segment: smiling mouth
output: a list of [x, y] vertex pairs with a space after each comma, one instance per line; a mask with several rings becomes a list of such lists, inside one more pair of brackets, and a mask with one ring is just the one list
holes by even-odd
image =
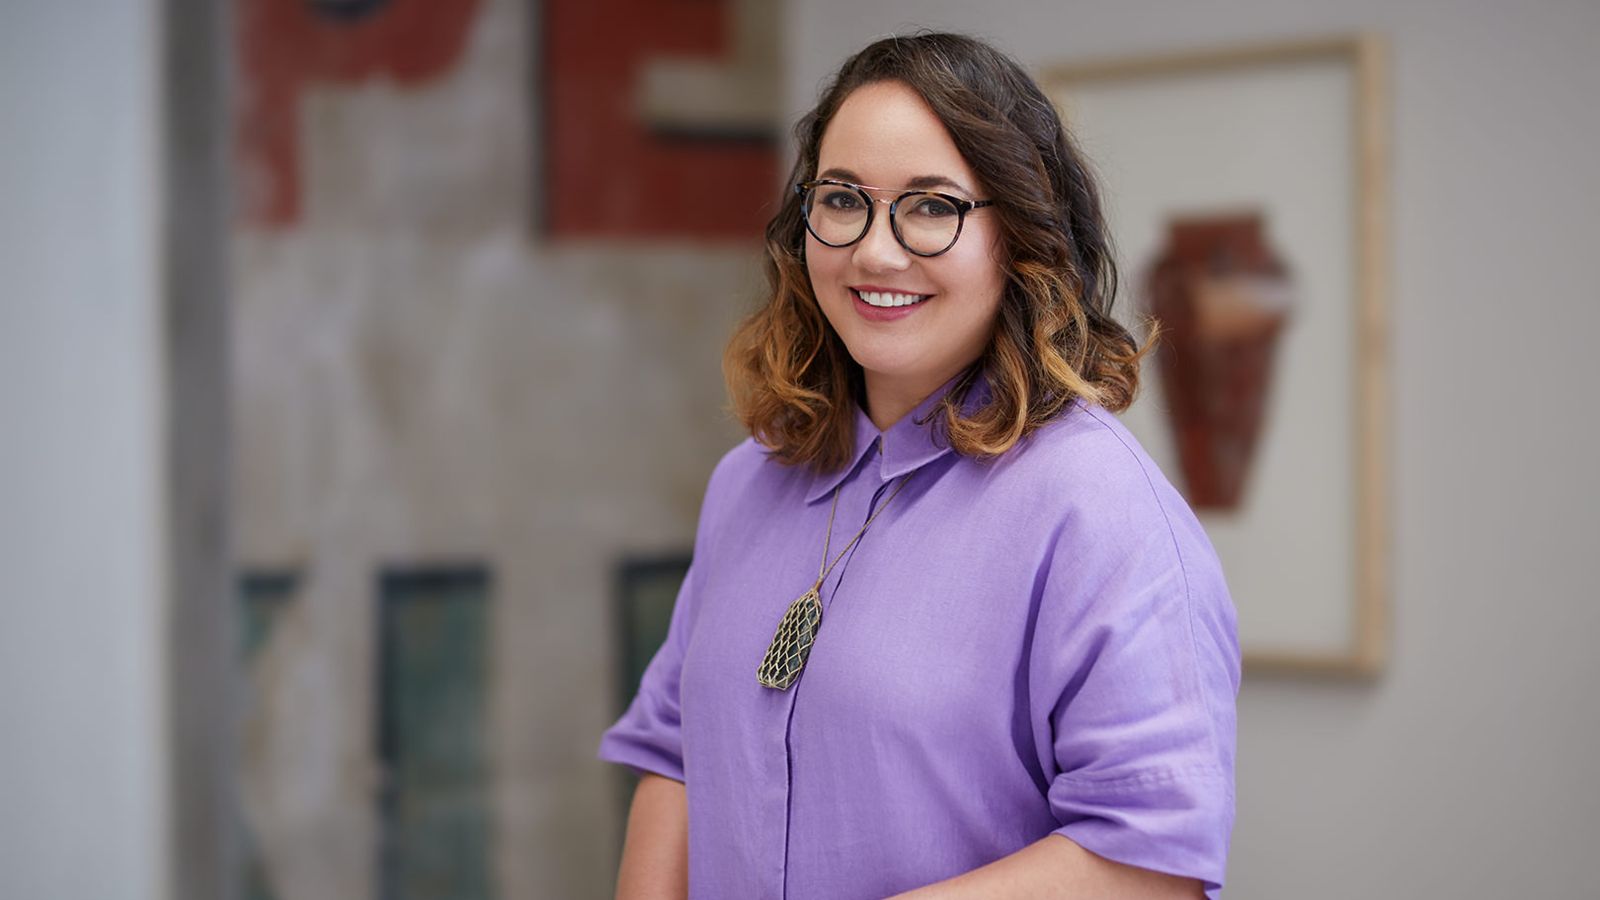
[[851, 292], [858, 298], [870, 306], [881, 308], [892, 308], [913, 305], [924, 301], [933, 295], [912, 294], [891, 292], [864, 292], [852, 288]]

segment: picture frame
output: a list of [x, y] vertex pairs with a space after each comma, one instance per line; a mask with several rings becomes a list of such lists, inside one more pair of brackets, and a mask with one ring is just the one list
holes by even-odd
[[1155, 318], [1164, 334], [1144, 364], [1140, 396], [1120, 417], [1194, 508], [1218, 551], [1238, 612], [1245, 671], [1371, 678], [1386, 662], [1389, 545], [1387, 304], [1388, 234], [1387, 98], [1383, 39], [1370, 33], [1061, 64], [1044, 68], [1039, 79], [1101, 180], [1104, 208], [1119, 254], [1118, 316], [1143, 338]]

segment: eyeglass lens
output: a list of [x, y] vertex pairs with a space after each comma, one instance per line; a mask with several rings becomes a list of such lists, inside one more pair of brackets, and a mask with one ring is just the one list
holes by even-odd
[[[901, 196], [894, 208], [893, 229], [902, 244], [916, 254], [933, 255], [947, 250], [957, 238], [961, 225], [961, 212], [954, 204], [937, 194], [914, 192]], [[873, 200], [857, 188], [823, 183], [811, 188], [805, 199], [808, 226], [817, 239], [832, 246], [847, 246], [863, 237], [869, 225], [869, 211]]]

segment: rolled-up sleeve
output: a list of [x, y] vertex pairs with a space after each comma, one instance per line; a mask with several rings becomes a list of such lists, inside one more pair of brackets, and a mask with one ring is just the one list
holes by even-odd
[[1235, 614], [1217, 559], [1198, 522], [1174, 492], [1159, 501], [1165, 485], [1095, 521], [1075, 521], [1062, 531], [1037, 597], [1039, 604], [1028, 672], [1035, 737], [1048, 778], [1047, 802], [1060, 825], [1055, 831], [1105, 859], [1202, 881], [1211, 899], [1221, 891], [1234, 816], [1234, 758], [1239, 659]]
[[640, 772], [651, 772], [681, 782], [685, 781], [681, 727], [680, 682], [688, 629], [688, 611], [698, 583], [695, 565], [691, 563], [675, 602], [665, 640], [643, 673], [638, 691], [626, 711], [602, 736], [598, 756], [603, 760], [628, 766]]

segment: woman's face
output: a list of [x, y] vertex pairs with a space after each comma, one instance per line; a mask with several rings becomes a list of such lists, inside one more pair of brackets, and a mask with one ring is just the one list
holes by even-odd
[[[901, 82], [882, 82], [859, 87], [847, 97], [824, 132], [820, 145], [817, 177], [888, 189], [869, 192], [877, 199], [870, 229], [857, 244], [832, 248], [806, 233], [806, 262], [811, 283], [824, 314], [865, 373], [870, 401], [884, 390], [900, 401], [914, 404], [979, 357], [987, 345], [998, 316], [1004, 284], [998, 223], [992, 207], [970, 211], [955, 245], [937, 257], [912, 255], [897, 241], [891, 229], [888, 205], [901, 191], [924, 188], [972, 200], [991, 200], [957, 149], [946, 129], [918, 94]], [[915, 303], [890, 308], [878, 305], [914, 297]]]

